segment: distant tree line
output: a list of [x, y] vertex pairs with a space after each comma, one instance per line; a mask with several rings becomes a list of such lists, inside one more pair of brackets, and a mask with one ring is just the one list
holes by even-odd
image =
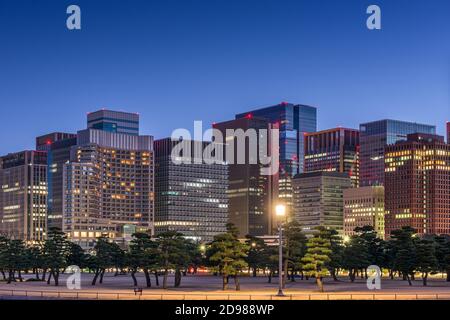
[[[179, 287], [183, 276], [189, 272], [196, 273], [199, 267], [204, 266], [222, 278], [223, 290], [227, 290], [231, 278], [234, 282], [235, 289], [240, 290], [239, 276], [245, 271], [254, 277], [263, 273], [271, 284], [273, 276], [278, 276], [278, 246], [269, 246], [260, 238], [248, 236], [245, 241], [239, 241], [237, 229], [229, 223], [226, 233], [216, 235], [211, 243], [202, 245], [186, 238], [178, 232], [165, 232], [154, 238], [145, 233], [135, 233], [129, 245], [125, 250], [116, 243], [105, 237], [98, 238], [92, 251], [86, 252], [78, 245], [68, 240], [63, 232], [57, 229], [51, 229], [46, 240], [41, 243], [27, 245], [22, 241], [0, 236], [0, 276], [8, 283], [24, 280], [23, 273], [34, 274], [29, 280], [42, 281], [58, 286], [60, 274], [73, 264], [93, 274], [92, 285], [103, 283], [105, 272], [114, 272], [114, 275], [125, 274], [129, 275], [134, 286], [138, 286], [136, 273], [144, 273], [145, 287], [152, 287], [152, 277], [158, 287], [162, 276], [162, 288], [168, 288], [168, 274], [174, 272], [174, 287]], [[417, 237], [414, 229], [407, 227], [394, 231], [388, 241], [380, 239], [372, 227], [357, 228], [354, 235], [344, 242], [337, 231], [319, 227], [311, 237], [305, 236], [299, 223], [294, 221], [284, 224], [283, 259], [284, 276], [283, 283], [314, 278], [320, 291], [323, 291], [323, 278], [330, 276], [334, 281], [338, 281], [338, 276], [347, 275], [352, 283], [359, 277], [363, 279], [368, 277], [368, 266], [377, 265], [388, 273], [390, 278], [400, 277], [411, 285], [416, 275], [420, 276], [425, 287], [430, 274], [445, 273], [450, 282], [450, 238], [442, 236]]]

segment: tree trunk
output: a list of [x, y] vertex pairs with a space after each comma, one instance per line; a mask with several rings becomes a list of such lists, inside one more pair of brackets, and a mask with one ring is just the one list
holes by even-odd
[[55, 282], [55, 286], [59, 286], [59, 277], [60, 271], [58, 271], [60, 270], [56, 271], [56, 275], [54, 272], [53, 274]]
[[159, 282], [158, 271], [156, 270], [155, 269], [154, 273], [156, 285], [159, 286]]
[[291, 282], [295, 282], [295, 273], [296, 273], [294, 269], [292, 269], [291, 272], [290, 276], [290, 280]]
[[316, 276], [316, 283], [318, 287], [320, 292], [324, 292], [323, 282], [322, 277], [318, 276]]
[[411, 280], [414, 281], [415, 280], [415, 276], [414, 272], [412, 273], [411, 274]]
[[99, 283], [102, 284], [103, 283], [103, 279], [105, 271], [105, 269], [102, 269], [101, 274], [100, 272], [100, 276]]
[[352, 269], [349, 269], [349, 276], [352, 283], [354, 282], [355, 278], [355, 273], [356, 271]]
[[223, 275], [223, 289], [224, 291], [228, 289], [228, 277], [225, 275]]
[[406, 273], [406, 278], [408, 282], [409, 286], [412, 286], [412, 283], [409, 275]]
[[240, 291], [240, 286], [239, 279], [238, 275], [236, 275], [234, 276], [236, 291]]
[[257, 275], [257, 269], [255, 266], [253, 269], [253, 277], [256, 277]]
[[446, 275], [447, 273], [446, 281], [449, 282], [450, 282], [450, 269], [448, 271], [447, 269]]
[[269, 270], [268, 277], [268, 283], [272, 283], [272, 270]]
[[12, 270], [9, 270], [8, 277], [7, 285], [8, 284], [10, 284], [11, 283], [13, 278], [13, 274]]
[[391, 280], [394, 280], [394, 273], [392, 269], [389, 269], [389, 276]]
[[333, 267], [330, 272], [332, 276], [334, 281], [338, 281], [336, 273], [336, 271]]
[[174, 285], [175, 287], [179, 287], [181, 282], [181, 271], [177, 268], [176, 267], [175, 274], [175, 278], [174, 276], [175, 281]]
[[151, 286], [151, 281], [148, 269], [144, 269], [146, 268], [143, 269], [146, 281], [146, 285], [149, 289]]
[[50, 284], [52, 275], [53, 275], [53, 270], [51, 270], [50, 269], [48, 278], [47, 282], [48, 286]]
[[95, 286], [99, 275], [100, 274], [100, 270], [98, 269], [96, 269], [95, 272], [95, 274], [91, 284], [93, 286]]
[[422, 278], [423, 282], [423, 286], [427, 286], [427, 281], [428, 273], [423, 273]]
[[164, 270], [163, 285], [163, 289], [167, 289], [167, 283], [168, 273], [168, 269], [166, 269]]
[[133, 283], [134, 287], [137, 287], [138, 283], [137, 284], [137, 280], [135, 276], [136, 270], [132, 270], [131, 272], [131, 276], [133, 280]]

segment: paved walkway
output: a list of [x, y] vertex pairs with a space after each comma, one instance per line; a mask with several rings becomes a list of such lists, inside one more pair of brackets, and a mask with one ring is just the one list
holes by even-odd
[[[227, 300], [236, 299], [277, 299], [273, 296], [277, 291], [277, 278], [273, 278], [273, 283], [269, 284], [266, 277], [240, 277], [241, 291], [235, 292], [234, 285], [232, 278], [229, 286], [230, 290], [222, 291], [222, 278], [208, 275], [183, 276], [180, 288], [169, 288], [165, 290], [161, 289], [162, 277], [160, 277], [160, 287], [155, 286], [155, 277], [151, 276], [152, 288], [145, 288], [145, 280], [142, 274], [137, 276], [139, 285], [142, 289], [142, 296], [135, 294], [132, 280], [129, 275], [114, 276], [113, 274], [105, 274], [104, 283], [95, 286], [91, 286], [92, 274], [81, 274], [81, 290], [69, 290], [66, 286], [67, 275], [62, 275], [60, 279], [60, 286], [48, 285], [43, 282], [30, 281], [8, 284], [0, 281], [0, 298], [11, 298], [12, 294], [16, 298], [67, 298], [90, 299], [168, 299], [181, 300], [188, 299], [192, 300], [221, 299]], [[445, 279], [430, 278], [428, 286], [424, 287], [418, 278], [410, 288], [407, 282], [399, 279], [394, 280], [382, 279], [382, 290], [368, 290], [364, 279], [359, 279], [352, 283], [346, 278], [341, 278], [337, 283], [331, 279], [325, 279], [325, 294], [319, 294], [313, 278], [307, 281], [298, 279], [294, 282], [288, 282], [285, 291], [288, 299], [312, 300], [317, 299], [443, 299], [450, 299], [450, 282], [446, 282]], [[169, 286], [173, 286], [173, 276], [169, 276]], [[25, 279], [33, 276], [25, 275]]]

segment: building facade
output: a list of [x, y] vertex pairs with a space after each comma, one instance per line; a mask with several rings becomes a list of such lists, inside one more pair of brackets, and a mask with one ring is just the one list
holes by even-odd
[[393, 144], [398, 141], [405, 140], [408, 134], [419, 133], [436, 134], [436, 126], [393, 120], [381, 120], [376, 122], [365, 123], [360, 125], [360, 167], [359, 174], [360, 186], [384, 185], [384, 154], [385, 146]]
[[279, 127], [280, 132], [279, 149], [279, 158], [278, 194], [279, 200], [285, 202], [289, 215], [292, 211], [292, 198], [293, 194], [292, 185], [292, 179], [295, 175], [303, 172], [304, 164], [304, 133], [315, 132], [317, 129], [317, 109], [311, 106], [282, 102], [280, 104], [264, 108], [254, 110], [244, 113], [236, 115], [236, 119], [257, 117], [262, 118]]
[[450, 234], [450, 145], [444, 142], [444, 137], [424, 134], [410, 134], [406, 140], [386, 147], [385, 168], [385, 211], [386, 237], [390, 236], [391, 232], [404, 226], [410, 226], [417, 230], [418, 235], [433, 234]]
[[56, 132], [45, 135], [36, 138], [36, 150], [45, 151], [47, 152], [47, 182], [48, 188], [47, 207], [48, 229], [55, 228], [62, 230], [63, 202], [63, 170], [64, 164], [70, 160], [70, 151], [72, 146], [75, 146], [77, 141], [76, 134]]
[[87, 121], [87, 128], [95, 129], [115, 133], [120, 133], [132, 135], [139, 135], [139, 115], [135, 113], [122, 112], [118, 111], [106, 110], [101, 110], [89, 113], [88, 112]]
[[[185, 140], [181, 142], [167, 138], [155, 141], [154, 147], [155, 153], [155, 235], [168, 231], [176, 231], [181, 233], [187, 238], [204, 243], [212, 241], [215, 235], [226, 232], [226, 225], [228, 221], [228, 201], [227, 197], [228, 175], [228, 166], [224, 163], [209, 164], [195, 160], [195, 144], [199, 150], [203, 150], [207, 143], [202, 142]], [[183, 159], [183, 163], [175, 164], [171, 156], [173, 147], [180, 144], [184, 145], [180, 155]]]
[[41, 241], [46, 238], [47, 230], [47, 164], [46, 153], [38, 151], [24, 151], [17, 153], [10, 154], [0, 158], [0, 233], [12, 239], [21, 239], [25, 241]]
[[351, 236], [355, 234], [354, 230], [358, 227], [372, 226], [376, 232], [379, 238], [384, 239], [385, 233], [385, 227], [384, 216], [385, 212], [384, 203], [384, 186], [367, 186], [369, 187], [351, 188], [344, 190], [344, 235]]
[[305, 149], [304, 172], [326, 171], [333, 172], [348, 173], [354, 187], [359, 186], [359, 131], [354, 129], [337, 128], [317, 132], [305, 134]]
[[87, 129], [77, 132], [77, 145], [71, 148], [70, 162], [64, 164], [63, 181], [63, 231], [67, 233], [70, 240], [79, 244], [84, 248], [92, 248], [99, 234], [105, 234], [117, 242], [126, 242], [131, 239], [131, 234], [138, 230], [153, 233], [154, 207], [154, 170], [153, 137], [124, 133], [117, 133], [110, 130]]
[[447, 139], [447, 143], [450, 144], [450, 122], [447, 122], [446, 125]]
[[304, 232], [308, 235], [312, 234], [315, 228], [319, 226], [337, 230], [343, 236], [343, 193], [345, 189], [351, 188], [352, 182], [347, 174], [334, 172], [319, 171], [315, 172], [299, 174], [293, 179], [294, 197], [293, 205], [294, 217], [302, 226]]
[[237, 227], [239, 231], [239, 236], [243, 238], [247, 235], [258, 236], [268, 235], [272, 233], [272, 219], [275, 202], [277, 198], [278, 174], [269, 176], [262, 173], [262, 169], [267, 166], [262, 164], [258, 155], [252, 155], [256, 157], [255, 161], [250, 161], [250, 139], [240, 142], [235, 136], [227, 135], [227, 130], [242, 130], [247, 133], [249, 129], [255, 129], [253, 138], [259, 145], [259, 130], [270, 130], [271, 126], [266, 119], [254, 117], [246, 117], [214, 124], [213, 127], [221, 132], [225, 140], [223, 148], [223, 156], [227, 157], [226, 149], [231, 143], [234, 147], [234, 150], [238, 150], [239, 143], [245, 143], [244, 147], [245, 155], [245, 163], [239, 163], [237, 152], [234, 153], [232, 163], [228, 163], [229, 170], [227, 195], [229, 200], [228, 207], [228, 213], [229, 221]]

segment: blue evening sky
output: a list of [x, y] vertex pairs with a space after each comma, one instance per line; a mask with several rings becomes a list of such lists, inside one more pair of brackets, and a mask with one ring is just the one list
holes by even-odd
[[[450, 74], [450, 1], [446, 0], [211, 0], [132, 0], [128, 1], [84, 0], [29, 0], [0, 0], [0, 154], [34, 148], [34, 136], [54, 131], [74, 132], [85, 127], [86, 113], [103, 107], [141, 113], [141, 132], [160, 138], [170, 135], [173, 129], [182, 127], [192, 129], [194, 120], [203, 120], [206, 128], [213, 122], [232, 119], [236, 113], [285, 101], [317, 106], [319, 130], [340, 125], [357, 128], [359, 123], [387, 118], [421, 122], [437, 125], [439, 134], [444, 134], [445, 121], [450, 120], [449, 94]], [[66, 7], [71, 4], [80, 5], [82, 13], [82, 31], [69, 31], [66, 27]], [[382, 11], [382, 31], [369, 31], [366, 27], [366, 8], [371, 4], [378, 4]]]

